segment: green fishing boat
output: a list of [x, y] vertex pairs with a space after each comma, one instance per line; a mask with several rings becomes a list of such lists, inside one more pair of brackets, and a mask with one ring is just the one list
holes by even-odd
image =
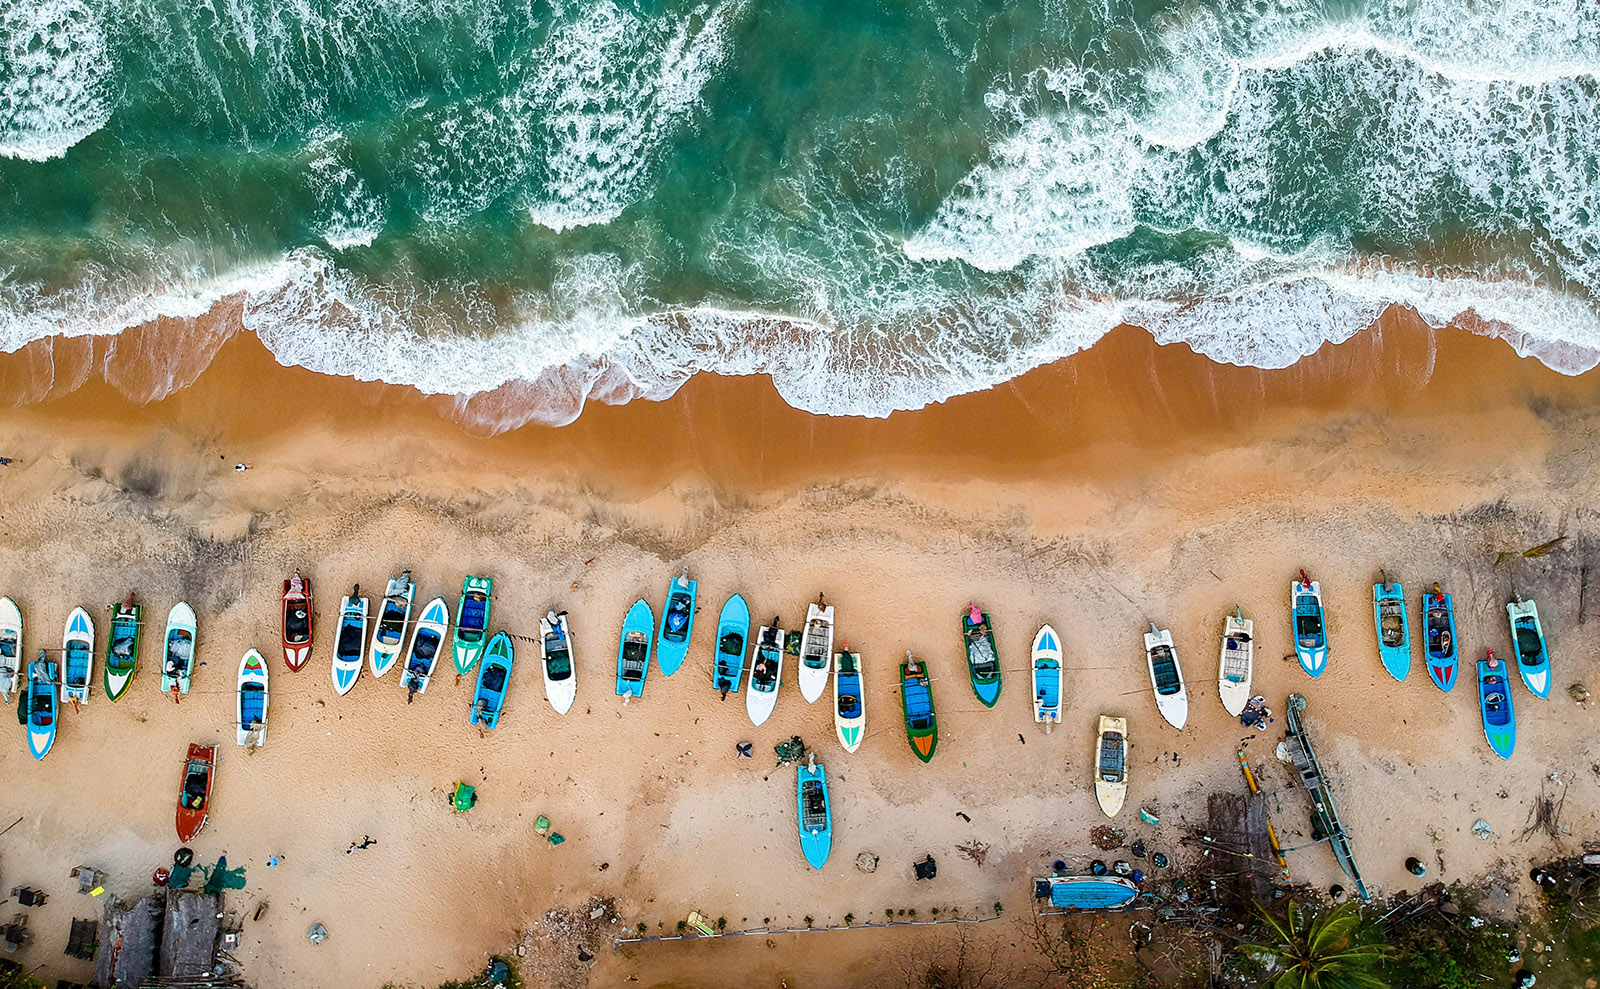
[[993, 708], [1001, 693], [1001, 675], [990, 616], [976, 605], [970, 604], [962, 616], [963, 638], [971, 683], [978, 698], [986, 707]]
[[464, 675], [472, 670], [483, 653], [488, 638], [487, 631], [490, 616], [493, 578], [467, 575], [463, 581], [452, 642], [453, 661], [458, 674]]
[[140, 618], [141, 608], [135, 601], [134, 595], [130, 593], [126, 601], [113, 607], [114, 615], [111, 625], [106, 648], [103, 677], [106, 696], [111, 701], [117, 701], [127, 690], [136, 666], [140, 634]]
[[900, 664], [901, 691], [905, 726], [909, 742], [916, 756], [925, 763], [930, 761], [937, 747], [937, 720], [925, 665], [918, 662], [908, 649], [905, 663]]

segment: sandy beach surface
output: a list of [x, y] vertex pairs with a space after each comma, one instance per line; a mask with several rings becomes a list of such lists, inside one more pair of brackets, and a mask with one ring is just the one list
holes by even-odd
[[[1435, 880], [1505, 879], [1514, 899], [1528, 894], [1527, 861], [1577, 850], [1600, 810], [1596, 715], [1566, 692], [1595, 678], [1597, 426], [1596, 377], [1562, 378], [1494, 341], [1453, 331], [1434, 337], [1398, 317], [1281, 372], [1218, 366], [1131, 329], [1003, 388], [881, 421], [817, 419], [784, 406], [764, 379], [694, 380], [669, 402], [592, 407], [574, 426], [486, 435], [476, 406], [277, 367], [252, 337], [218, 332], [210, 366], [165, 363], [162, 342], [209, 332], [204, 325], [155, 326], [115, 341], [45, 340], [0, 361], [0, 384], [19, 401], [0, 421], [0, 589], [23, 606], [26, 653], [58, 645], [67, 611], [84, 604], [105, 632], [109, 604], [136, 590], [146, 607], [146, 645], [129, 695], [65, 713], [54, 751], [35, 763], [20, 728], [1, 749], [0, 880], [52, 892], [18, 961], [50, 977], [87, 978], [87, 967], [62, 956], [71, 917], [97, 916], [101, 905], [73, 892], [67, 871], [81, 863], [107, 870], [110, 894], [138, 896], [177, 847], [173, 806], [186, 743], [219, 742], [225, 754], [197, 857], [246, 866], [249, 886], [226, 901], [247, 923], [239, 958], [257, 987], [427, 985], [470, 974], [550, 911], [614, 899], [616, 930], [671, 934], [691, 909], [736, 929], [882, 919], [885, 909], [1005, 917], [985, 930], [1014, 944], [1035, 877], [1058, 858], [1086, 865], [1101, 816], [1090, 787], [1096, 715], [1126, 715], [1132, 740], [1129, 802], [1116, 823], [1183, 865], [1196, 853], [1180, 840], [1206, 817], [1206, 793], [1240, 791], [1240, 743], [1272, 791], [1290, 780], [1273, 756], [1286, 695], [1300, 691], [1369, 887], [1386, 894], [1418, 885], [1402, 862], [1419, 855]], [[494, 625], [530, 637], [549, 606], [571, 611], [579, 698], [565, 718], [545, 703], [533, 644], [523, 641], [500, 729], [468, 727], [469, 684], [447, 672], [409, 706], [395, 672], [335, 697], [328, 662], [339, 596], [357, 581], [373, 597], [401, 567], [413, 568], [420, 600], [455, 597], [466, 572], [495, 576]], [[1410, 607], [1434, 580], [1455, 594], [1463, 657], [1510, 652], [1503, 605], [1515, 594], [1537, 599], [1555, 659], [1555, 689], [1546, 701], [1514, 689], [1520, 739], [1509, 763], [1486, 747], [1470, 671], [1447, 696], [1420, 670], [1395, 683], [1376, 658], [1370, 593], [1380, 568], [1406, 584]], [[531, 985], [832, 986], [883, 983], [926, 930], [909, 929], [605, 947], [592, 969], [530, 968]], [[854, 755], [838, 748], [827, 703], [807, 705], [787, 674], [774, 717], [760, 729], [709, 687], [716, 610], [733, 592], [794, 628], [819, 592], [837, 607], [839, 636], [864, 655], [868, 738]], [[636, 597], [660, 611], [668, 581], [687, 565], [699, 581], [701, 613], [687, 664], [669, 680], [653, 669], [642, 699], [624, 707], [613, 691], [618, 624]], [[774, 769], [773, 746], [796, 733], [817, 750], [834, 785], [835, 839], [827, 869], [809, 869], [795, 837], [793, 768]], [[1256, 688], [1281, 715], [1266, 733], [1244, 732], [1216, 700], [1221, 621], [1238, 606], [1257, 623]], [[1302, 567], [1322, 582], [1329, 610], [1330, 668], [1314, 682], [1290, 659], [1289, 583]], [[929, 661], [942, 736], [932, 764], [917, 762], [902, 733], [895, 666], [908, 648]], [[200, 669], [180, 706], [159, 693], [155, 642], [168, 607], [184, 599], [198, 612]], [[1172, 629], [1192, 698], [1187, 728], [1168, 728], [1154, 707], [1140, 642], [1150, 620]], [[1065, 640], [1065, 720], [1049, 735], [1032, 723], [1027, 681], [1029, 641], [1047, 620]], [[233, 672], [250, 646], [272, 658], [269, 743], [254, 753], [233, 746]], [[278, 650], [280, 583], [296, 566], [315, 580], [320, 628], [312, 664], [291, 675]], [[974, 697], [960, 653], [959, 611], [974, 600], [994, 614], [1005, 692], [992, 711]], [[1288, 846], [1311, 841], [1303, 792], [1276, 795], [1273, 818]], [[1540, 793], [1562, 793], [1563, 838], [1520, 837]], [[1293, 879], [1324, 888], [1341, 877], [1327, 848], [1291, 853]], [[478, 786], [478, 807], [457, 814], [447, 800], [458, 779]], [[918, 884], [910, 865], [931, 852], [939, 877]], [[553, 846], [534, 833], [539, 814], [567, 839]], [[140, 404], [177, 378], [194, 383], [155, 403]], [[870, 876], [853, 865], [863, 850], [882, 857]], [[957, 850], [974, 840], [988, 846], [982, 865]], [[1522, 551], [1564, 535], [1566, 542], [1536, 558]], [[318, 921], [331, 933], [319, 946], [303, 936]]]

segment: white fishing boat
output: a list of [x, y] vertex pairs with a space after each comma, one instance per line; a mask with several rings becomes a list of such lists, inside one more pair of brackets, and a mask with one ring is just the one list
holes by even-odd
[[355, 584], [351, 594], [341, 598], [339, 626], [332, 660], [331, 671], [336, 693], [342, 697], [350, 691], [359, 677], [363, 667], [369, 604], [368, 598], [359, 596], [360, 585]]
[[0, 699], [9, 704], [18, 690], [24, 664], [22, 657], [22, 620], [19, 609], [12, 599], [8, 597], [0, 597]]
[[772, 714], [780, 684], [786, 631], [778, 626], [776, 616], [772, 625], [760, 627], [746, 692], [747, 712], [753, 724], [760, 727]]
[[540, 621], [541, 663], [547, 699], [556, 712], [561, 715], [568, 713], [575, 699], [575, 668], [573, 662], [573, 649], [567, 611], [556, 612], [552, 610]]
[[860, 654], [849, 651], [846, 643], [846, 648], [835, 656], [834, 669], [834, 692], [835, 696], [834, 715], [836, 733], [843, 748], [848, 752], [855, 752], [864, 737], [864, 693]]
[[372, 674], [376, 677], [382, 677], [396, 664], [403, 645], [406, 629], [409, 624], [415, 588], [407, 568], [400, 576], [387, 582], [385, 595], [379, 606], [379, 614], [369, 652], [369, 661]]
[[418, 694], [425, 693], [449, 630], [449, 608], [443, 597], [436, 597], [424, 606], [417, 620], [402, 669], [402, 685], [406, 689], [408, 704]]
[[257, 747], [264, 745], [266, 738], [268, 703], [268, 671], [266, 661], [256, 649], [250, 649], [242, 658], [238, 673], [236, 711], [236, 740], [238, 745]]
[[802, 634], [798, 675], [799, 688], [805, 700], [810, 703], [817, 701], [826, 690], [829, 678], [834, 632], [834, 608], [830, 605], [823, 605], [819, 596], [819, 601], [809, 606], [805, 625]]
[[195, 649], [197, 630], [196, 617], [191, 607], [186, 602], [179, 602], [170, 610], [165, 629], [161, 681], [161, 692], [171, 695], [175, 701], [182, 695], [186, 695], [190, 692], [191, 678], [195, 668]]
[[71, 611], [64, 630], [63, 649], [63, 662], [61, 666], [60, 699], [63, 704], [70, 702], [79, 706], [87, 701], [92, 680], [94, 641], [94, 623], [85, 608], [79, 607]]
[[1115, 817], [1125, 802], [1127, 786], [1127, 719], [1101, 715], [1098, 720], [1095, 791], [1097, 801], [1107, 817]]
[[1061, 723], [1061, 668], [1062, 652], [1059, 637], [1051, 625], [1045, 624], [1037, 632], [1032, 645], [1032, 683], [1034, 716], [1036, 723], [1044, 723], [1048, 732], [1053, 725]]
[[1218, 684], [1219, 698], [1229, 714], [1238, 717], [1242, 712], [1250, 696], [1253, 673], [1253, 620], [1242, 619], [1242, 611], [1236, 609], [1236, 616], [1226, 616], [1221, 647]]
[[1188, 702], [1185, 683], [1170, 631], [1158, 628], [1152, 622], [1151, 632], [1145, 633], [1144, 640], [1150, 677], [1158, 708], [1164, 719], [1175, 728], [1182, 729], [1187, 722]]

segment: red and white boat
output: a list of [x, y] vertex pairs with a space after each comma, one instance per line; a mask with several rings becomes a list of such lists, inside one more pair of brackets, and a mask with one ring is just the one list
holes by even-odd
[[176, 830], [180, 842], [189, 843], [201, 831], [207, 819], [216, 759], [216, 745], [206, 746], [190, 743], [181, 781], [176, 813]]
[[298, 671], [308, 661], [312, 646], [313, 631], [312, 620], [312, 587], [310, 579], [302, 577], [297, 569], [292, 578], [283, 583], [283, 647], [286, 664], [289, 670]]

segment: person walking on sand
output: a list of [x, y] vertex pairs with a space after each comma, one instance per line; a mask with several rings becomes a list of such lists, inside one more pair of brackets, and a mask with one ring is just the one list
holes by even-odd
[[376, 840], [372, 838], [368, 835], [364, 834], [360, 843], [353, 841], [347, 849], [345, 854], [351, 854], [354, 850], [361, 849], [365, 849], [376, 844]]
[[250, 465], [243, 462], [235, 463], [234, 470], [237, 472], [243, 473], [249, 469]]

